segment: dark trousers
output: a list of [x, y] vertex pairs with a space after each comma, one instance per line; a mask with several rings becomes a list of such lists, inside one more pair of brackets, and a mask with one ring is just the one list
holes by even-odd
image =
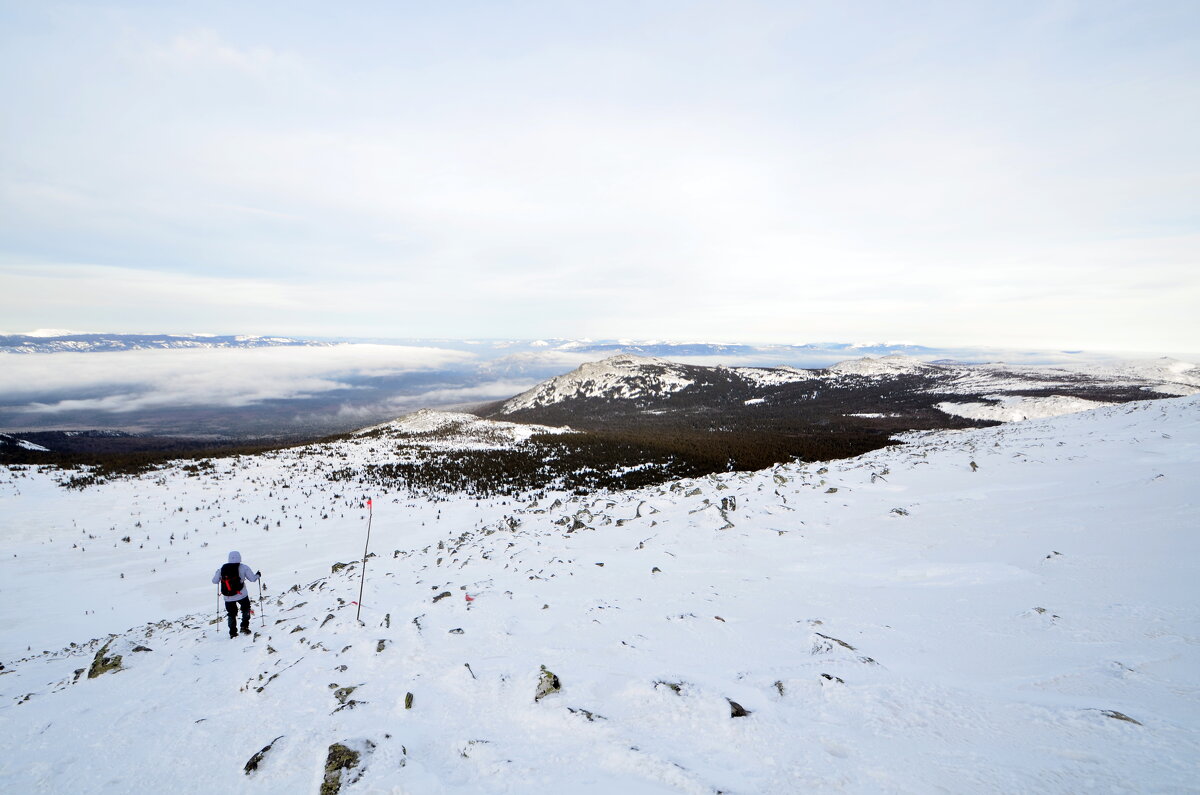
[[227, 601], [225, 604], [228, 616], [228, 627], [231, 635], [237, 634], [237, 616], [239, 605], [241, 609], [241, 627], [244, 631], [249, 629], [251, 610], [251, 602], [248, 595], [237, 601]]

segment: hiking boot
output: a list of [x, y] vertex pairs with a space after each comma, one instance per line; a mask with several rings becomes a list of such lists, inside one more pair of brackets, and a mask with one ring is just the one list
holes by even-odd
[[238, 638], [238, 634], [235, 632], [230, 634], [230, 638], [232, 639], [236, 639]]
[[242, 626], [240, 632], [241, 630], [241, 634], [247, 635], [251, 634], [251, 630], [246, 626]]

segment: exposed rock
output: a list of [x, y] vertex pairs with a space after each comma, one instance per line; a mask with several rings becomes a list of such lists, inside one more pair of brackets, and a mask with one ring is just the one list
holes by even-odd
[[452, 595], [450, 591], [444, 591], [433, 598], [433, 602], [435, 603], [442, 599], [449, 597]]
[[736, 702], [729, 699], [727, 699], [731, 709], [731, 717], [733, 718], [749, 716], [752, 713]]
[[662, 686], [666, 687], [673, 691], [677, 695], [681, 694], [683, 683], [679, 683], [663, 681], [655, 681], [655, 687]]
[[275, 738], [250, 758], [244, 767], [244, 773], [248, 775], [257, 770], [266, 755], [277, 741], [285, 735], [282, 735]]
[[407, 692], [405, 698], [405, 710], [412, 709], [413, 704], [414, 696], [412, 692]]
[[377, 653], [381, 652], [385, 649], [388, 642], [385, 638], [378, 641], [376, 651]]
[[821, 640], [813, 640], [812, 645], [811, 654], [815, 655], [828, 653], [833, 650], [834, 644], [851, 651], [857, 650], [853, 646], [839, 639], [815, 631], [814, 638], [820, 638]]
[[1140, 726], [1144, 725], [1139, 721], [1124, 714], [1118, 711], [1112, 710], [1101, 710], [1101, 713], [1107, 717], [1131, 723]]
[[95, 678], [105, 673], [118, 671], [122, 669], [122, 655], [106, 655], [112, 642], [104, 644], [96, 653], [87, 674], [89, 679]]
[[359, 750], [352, 749], [347, 744], [335, 743], [329, 746], [325, 767], [325, 774], [319, 795], [337, 795], [344, 784], [352, 784], [360, 779], [364, 771], [363, 755], [368, 755], [375, 747], [374, 743], [368, 740], [355, 742]]
[[331, 568], [331, 573], [336, 573], [353, 564], [345, 563], [338, 562], [333, 564]]
[[550, 694], [561, 690], [561, 683], [558, 677], [552, 672], [542, 665], [538, 684], [535, 696], [535, 702]]

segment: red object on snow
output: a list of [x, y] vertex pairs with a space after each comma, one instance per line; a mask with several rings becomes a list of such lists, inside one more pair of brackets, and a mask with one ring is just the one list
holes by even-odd
[[472, 597], [468, 594], [464, 594], [465, 598], [465, 600], [469, 602], [474, 601], [474, 598]]

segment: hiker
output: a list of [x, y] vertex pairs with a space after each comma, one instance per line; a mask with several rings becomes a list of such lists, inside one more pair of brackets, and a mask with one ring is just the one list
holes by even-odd
[[240, 552], [231, 550], [228, 557], [228, 562], [220, 567], [214, 575], [212, 582], [219, 585], [221, 594], [224, 598], [228, 617], [228, 625], [231, 639], [238, 637], [237, 616], [239, 605], [241, 609], [240, 629], [242, 634], [250, 634], [251, 601], [245, 586], [246, 581], [257, 581], [262, 574], [252, 570], [242, 562]]

